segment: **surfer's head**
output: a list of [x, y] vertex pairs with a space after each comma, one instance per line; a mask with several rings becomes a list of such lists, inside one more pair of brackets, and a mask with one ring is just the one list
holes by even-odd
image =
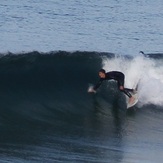
[[106, 73], [104, 69], [100, 69], [99, 72], [100, 79], [101, 78], [105, 78], [105, 73]]

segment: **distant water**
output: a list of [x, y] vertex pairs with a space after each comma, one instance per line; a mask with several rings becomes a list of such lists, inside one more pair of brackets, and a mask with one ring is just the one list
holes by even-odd
[[[153, 1], [149, 0], [138, 1], [132, 2], [128, 0], [123, 1], [115, 0], [106, 1], [86, 0], [81, 1], [75, 0], [49, 0], [45, 1], [37, 0], [1, 0], [0, 5], [0, 162], [5, 163], [41, 163], [68, 163], [144, 163], [162, 163], [163, 159], [163, 97], [163, 59], [162, 44], [163, 36], [162, 32], [163, 26], [163, 2], [160, 0]], [[117, 90], [117, 86], [115, 82], [104, 82], [96, 94], [88, 94], [87, 89], [90, 84], [95, 84], [98, 80], [98, 70], [102, 67], [108, 71], [113, 70], [122, 71], [125, 75], [125, 86], [131, 88], [138, 82], [139, 103], [130, 110], [126, 110], [125, 96]], [[139, 53], [140, 50], [145, 51], [144, 55]]]
[[110, 52], [114, 53], [135, 55], [141, 50], [148, 52], [162, 52], [163, 28], [163, 0], [139, 0], [135, 1], [125, 0], [105, 0], [101, 1], [97, 0], [81, 0], [83, 1], [75, 0], [48, 0], [44, 1], [34, 0], [1, 0], [0, 5], [0, 52], [5, 52], [10, 51], [12, 52], [29, 51], [37, 50], [36, 51], [46, 52], [56, 50], [74, 51], [78, 50], [83, 51], [89, 51]]

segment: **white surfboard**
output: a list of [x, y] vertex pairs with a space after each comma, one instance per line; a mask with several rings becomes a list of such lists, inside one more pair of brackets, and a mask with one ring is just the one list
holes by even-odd
[[135, 99], [130, 102], [129, 97], [126, 97], [127, 106], [127, 110], [128, 109], [134, 106], [138, 101], [138, 93], [133, 94], [131, 93], [133, 98]]
[[137, 82], [136, 81], [133, 87], [135, 91], [133, 92], [135, 93], [131, 92], [130, 92], [132, 96], [134, 99], [135, 100], [130, 101], [128, 96], [126, 96], [127, 109], [128, 109], [136, 105], [138, 101], [139, 96], [138, 93], [138, 86], [139, 82], [140, 78]]

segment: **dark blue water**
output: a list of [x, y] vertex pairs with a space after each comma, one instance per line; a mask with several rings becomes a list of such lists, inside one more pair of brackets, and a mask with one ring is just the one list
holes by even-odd
[[[76, 0], [63, 1], [55, 0], [48, 0], [44, 2], [36, 0], [1, 0], [0, 5], [0, 121], [0, 162], [8, 163], [12, 162], [16, 163], [35, 162], [59, 162], [112, 163], [162, 163], [163, 157], [163, 131], [162, 126], [163, 122], [162, 118], [163, 112], [163, 64], [162, 44], [163, 36], [162, 32], [163, 26], [163, 2], [160, 0], [153, 1], [149, 0], [138, 1], [132, 2], [128, 0], [124, 1], [112, 0], [107, 1], [87, 0], [80, 1]], [[98, 70], [102, 67], [109, 71], [113, 70], [122, 71], [125, 75], [125, 83], [126, 87], [132, 88], [139, 82], [138, 92], [139, 94], [139, 101], [137, 105], [130, 110], [126, 110], [126, 100], [124, 95], [117, 90], [116, 82], [105, 82], [98, 91], [97, 94], [88, 94], [87, 91], [89, 84], [95, 84], [98, 80]], [[140, 50], [144, 51], [145, 55], [139, 53]]]
[[[162, 162], [162, 154], [163, 148], [162, 137], [163, 131], [162, 126], [163, 122], [162, 117], [163, 112], [162, 89], [162, 74], [159, 73], [163, 68], [159, 63], [163, 58], [161, 54], [155, 58], [154, 55], [145, 56], [141, 55], [136, 57], [123, 56], [119, 56], [109, 53], [85, 52], [76, 52], [72, 53], [61, 51], [60, 52], [42, 53], [34, 52], [22, 54], [10, 54], [1, 56], [0, 61], [0, 102], [0, 162], [93, 162], [100, 163], [109, 162], [113, 163], [122, 162]], [[107, 65], [118, 63], [123, 61], [124, 65], [117, 64], [116, 70], [119, 70], [119, 65], [121, 65], [122, 71], [126, 73], [126, 87], [133, 83], [132, 72], [125, 72], [125, 65], [130, 65], [130, 70], [134, 65], [134, 61], [139, 68], [143, 63], [148, 65], [148, 72], [144, 65], [142, 70], [143, 76], [139, 85], [138, 92], [140, 96], [138, 104], [130, 110], [126, 109], [125, 96], [117, 90], [116, 82], [105, 82], [96, 94], [88, 94], [87, 89], [90, 83], [95, 84], [98, 80], [97, 74], [102, 65], [107, 69]], [[155, 85], [155, 89], [148, 89]], [[147, 78], [149, 82], [146, 83]]]

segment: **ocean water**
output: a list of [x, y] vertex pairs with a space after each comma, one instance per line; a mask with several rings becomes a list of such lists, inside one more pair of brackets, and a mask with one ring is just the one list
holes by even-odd
[[138, 54], [139, 51], [142, 50], [148, 53], [153, 52], [162, 52], [162, 44], [163, 36], [162, 32], [163, 26], [163, 4], [162, 0], [137, 0], [136, 2], [128, 0], [123, 1], [115, 0], [105, 0], [101, 1], [93, 0], [85, 0], [81, 1], [77, 0], [68, 0], [70, 1], [62, 0], [48, 0], [44, 2], [37, 0], [1, 0], [0, 5], [0, 34], [1, 38], [0, 47], [0, 51], [3, 52], [12, 51], [10, 52], [30, 51], [37, 50], [35, 51], [47, 52], [55, 50], [76, 51], [76, 50], [85, 51], [111, 52], [121, 54], [132, 54], [130, 55]]
[[[44, 2], [36, 0], [5, 0], [1, 0], [0, 5], [0, 111], [0, 162], [5, 163], [34, 163], [38, 162], [45, 163], [75, 162], [88, 163], [162, 163], [163, 159], [163, 117], [163, 62], [162, 41], [163, 13], [162, 9], [163, 3], [161, 0], [126, 1], [110, 0], [97, 1], [87, 0], [82, 1], [74, 0], [65, 1], [53, 0], [48, 0]], [[98, 71], [101, 67], [109, 71], [115, 70], [122, 71], [125, 75], [125, 87], [133, 88], [138, 82], [138, 87], [139, 101], [136, 106], [128, 110], [126, 108], [125, 96], [118, 90], [115, 81], [104, 82], [96, 94], [88, 94], [87, 90], [90, 84], [96, 84], [98, 80]], [[139, 53], [140, 50], [146, 54]]]

